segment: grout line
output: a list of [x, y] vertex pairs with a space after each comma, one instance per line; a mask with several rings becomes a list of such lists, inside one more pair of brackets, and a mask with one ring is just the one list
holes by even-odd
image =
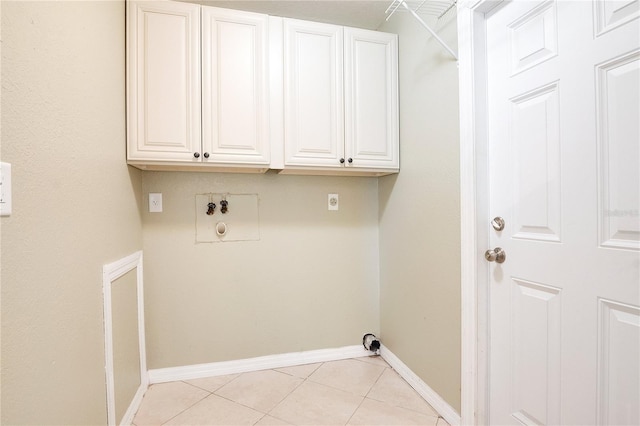
[[[387, 367], [386, 367], [381, 370], [381, 371], [378, 377], [373, 384], [369, 389], [364, 397], [358, 406], [354, 411], [345, 424], [346, 425], [348, 425], [351, 420], [361, 407], [365, 400], [368, 399], [368, 395], [379, 381]], [[378, 364], [368, 363], [372, 365], [376, 365]], [[360, 361], [363, 362], [368, 362], [366, 361]]]
[[360, 409], [366, 398], [367, 397], [363, 397], [359, 404], [353, 412], [345, 424], [347, 426], [353, 417], [358, 411]]
[[[299, 388], [307, 382], [362, 398], [360, 402], [350, 416], [345, 424], [349, 423], [360, 409], [366, 399], [387, 404], [387, 405], [419, 414], [430, 417], [435, 418], [437, 426], [441, 418], [444, 423], [446, 420], [426, 400], [425, 402], [437, 415], [422, 412], [414, 409], [395, 405], [369, 397], [370, 393], [379, 382], [384, 374], [386, 369], [389, 369], [399, 376], [402, 381], [408, 383], [392, 366], [385, 362], [386, 365], [371, 362], [358, 358], [349, 358], [374, 366], [383, 367], [375, 381], [369, 388], [364, 396], [347, 390], [311, 380], [311, 376], [321, 368], [325, 364], [331, 363], [333, 361], [314, 363], [318, 365], [305, 377], [300, 377], [281, 371], [275, 368], [269, 370], [301, 381], [292, 390], [278, 401], [272, 408], [265, 412], [262, 410], [248, 406], [240, 402], [235, 401], [217, 393], [222, 388], [238, 379], [247, 373], [237, 373], [232, 379], [220, 386], [214, 392], [183, 380], [176, 380], [189, 386], [207, 393], [207, 395], [198, 400], [188, 407], [168, 419], [163, 421], [163, 425], [190, 410], [196, 405], [213, 395], [220, 398], [262, 414], [262, 415], [253, 425], [257, 424], [268, 416], [288, 424], [290, 423], [270, 413]], [[421, 396], [415, 389], [411, 388], [419, 399], [424, 400]]]
[[254, 423], [253, 422], [253, 426], [254, 426], [261, 422], [268, 414], [264, 414], [263, 416]]
[[[166, 420], [161, 424], [164, 425], [173, 419], [189, 410], [202, 401], [212, 395], [209, 393], [210, 394], [202, 398], [172, 417]], [[186, 384], [198, 389], [201, 389], [197, 387], [187, 383]]]
[[275, 405], [265, 416], [268, 415], [285, 423], [290, 424], [290, 423], [278, 417], [270, 414], [277, 407], [294, 392], [304, 384], [308, 381], [309, 377], [323, 365], [326, 363], [324, 362], [320, 362], [315, 369], [304, 378], [295, 376], [290, 374], [279, 371], [278, 372], [276, 368], [271, 370], [279, 373], [287, 375], [295, 378], [303, 380]]
[[274, 369], [272, 371], [282, 374], [287, 375], [294, 378], [299, 379], [302, 381], [293, 389], [286, 395], [282, 398], [269, 410], [267, 414], [271, 413], [275, 408], [279, 405], [304, 383], [306, 382], [306, 379], [293, 376], [286, 373], [281, 372]]
[[[193, 384], [187, 382], [183, 380], [179, 381], [187, 385], [191, 386], [195, 388], [209, 393], [209, 394], [213, 394], [213, 392], [209, 390]], [[171, 383], [170, 381], [169, 383]]]

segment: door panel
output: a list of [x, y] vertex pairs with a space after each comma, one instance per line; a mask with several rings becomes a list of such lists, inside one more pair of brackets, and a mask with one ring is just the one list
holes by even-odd
[[599, 153], [599, 212], [601, 228], [600, 242], [603, 247], [613, 247], [635, 249], [640, 249], [640, 229], [638, 221], [633, 218], [638, 215], [637, 207], [640, 203], [640, 171], [638, 167], [640, 131], [637, 120], [640, 115], [640, 107], [638, 99], [634, 98], [640, 91], [640, 52], [634, 52], [597, 66], [597, 114]]
[[508, 36], [511, 52], [511, 76], [524, 71], [556, 56], [558, 52], [557, 45], [556, 7], [554, 2], [544, 2], [517, 19], [508, 26]]
[[353, 159], [345, 165], [351, 167], [398, 168], [399, 163], [398, 142], [397, 89], [397, 35], [353, 28], [344, 28], [345, 44], [345, 157]]
[[202, 81], [203, 85], [203, 152], [210, 152], [211, 156], [203, 161], [231, 163], [268, 164], [270, 156], [269, 147], [267, 65], [267, 35], [268, 15], [263, 15], [209, 7], [202, 8], [203, 59]]
[[600, 313], [598, 346], [599, 354], [598, 375], [599, 379], [598, 388], [598, 418], [599, 424], [619, 425], [624, 424], [640, 425], [640, 412], [637, 407], [640, 399], [640, 388], [638, 384], [640, 377], [640, 369], [638, 359], [634, 358], [639, 352], [638, 334], [640, 334], [640, 308], [602, 299], [599, 302]]
[[632, 20], [640, 17], [640, 2], [637, 0], [624, 0], [620, 1], [600, 0], [595, 0], [596, 35], [600, 35]]
[[502, 232], [489, 228], [489, 248], [501, 247], [506, 254], [506, 262], [489, 267], [489, 424], [637, 424], [640, 407], [640, 285], [640, 133], [638, 123], [640, 96], [640, 19], [630, 19], [638, 2], [534, 1], [505, 2], [487, 17], [489, 217], [503, 216], [507, 225]]
[[546, 86], [512, 98], [510, 111], [511, 133], [514, 167], [513, 183], [514, 187], [513, 199], [520, 201], [514, 205], [513, 229], [514, 233], [513, 237], [534, 240], [560, 242], [561, 223], [560, 218], [560, 163], [558, 91], [558, 82]]
[[285, 165], [313, 166], [317, 165], [341, 167], [340, 159], [344, 157], [343, 61], [343, 30], [340, 26], [288, 19], [284, 19], [285, 55]]
[[127, 12], [132, 18], [128, 20], [127, 50], [128, 66], [128, 135], [129, 143], [128, 160], [150, 160], [197, 161], [192, 153], [200, 151], [200, 6], [184, 3], [162, 2], [129, 2]]
[[515, 418], [525, 424], [537, 425], [544, 424], [560, 424], [560, 397], [561, 317], [562, 311], [561, 292], [559, 288], [531, 282], [512, 277], [512, 317], [513, 355], [511, 369], [513, 376], [511, 387], [513, 398], [512, 411]]

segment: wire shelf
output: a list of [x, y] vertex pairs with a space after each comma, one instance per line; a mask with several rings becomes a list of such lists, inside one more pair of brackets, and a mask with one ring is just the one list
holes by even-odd
[[436, 33], [422, 18], [421, 15], [430, 15], [435, 16], [439, 19], [449, 12], [456, 4], [458, 0], [447, 0], [449, 1], [433, 0], [411, 1], [405, 0], [393, 0], [386, 11], [387, 17], [387, 22], [391, 16], [398, 11], [408, 11], [438, 42], [443, 48], [457, 60], [457, 55]]
[[412, 11], [419, 15], [425, 15], [436, 16], [439, 20], [456, 5], [457, 0], [424, 0], [418, 1], [394, 0], [389, 6], [386, 11], [387, 17], [387, 21], [397, 10], [406, 11], [406, 9], [400, 7], [404, 4]]

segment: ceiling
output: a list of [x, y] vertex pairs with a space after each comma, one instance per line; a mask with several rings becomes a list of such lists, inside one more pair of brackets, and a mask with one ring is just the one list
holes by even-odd
[[282, 1], [260, 0], [256, 1], [234, 0], [221, 1], [213, 0], [180, 0], [211, 6], [257, 12], [272, 15], [355, 27], [371, 29], [377, 29], [385, 20], [385, 12], [392, 0], [376, 0], [372, 1], [350, 0], [337, 1], [331, 0], [296, 0]]

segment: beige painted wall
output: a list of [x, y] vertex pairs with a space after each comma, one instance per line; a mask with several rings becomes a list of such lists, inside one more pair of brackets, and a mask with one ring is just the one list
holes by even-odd
[[[401, 152], [401, 173], [396, 176], [381, 178], [379, 182], [381, 270], [381, 341], [456, 410], [460, 410], [460, 261], [459, 166], [458, 75], [456, 64], [447, 54], [409, 14], [397, 13], [380, 30], [399, 33]], [[456, 26], [454, 18], [450, 24], [439, 29], [439, 34], [451, 45], [456, 46]]]
[[42, 2], [20, 2], [2, 1], [2, 160], [13, 164], [13, 215], [2, 218], [2, 267], [1, 319], [2, 327], [1, 424], [106, 424], [102, 291], [102, 266], [141, 249], [140, 197], [141, 173], [125, 166], [124, 1]]
[[[246, 358], [267, 355], [361, 344], [363, 333], [378, 332], [379, 319], [378, 244], [378, 188], [376, 178], [313, 177], [160, 172], [144, 172], [142, 193], [159, 192], [163, 194], [164, 213], [143, 213], [146, 330], [148, 362], [151, 369]], [[195, 193], [259, 193], [260, 241], [195, 244]], [[327, 193], [339, 193], [340, 211], [327, 211]]]
[[[124, 6], [122, 2], [2, 2], [2, 160], [13, 164], [14, 214], [1, 220], [2, 304], [2, 424], [104, 424], [106, 420], [102, 318], [101, 267], [144, 246], [149, 368], [158, 368], [358, 344], [365, 331], [381, 335], [383, 342], [453, 406], [459, 409], [459, 246], [457, 120], [457, 69], [449, 60], [437, 61], [442, 52], [408, 16], [397, 15], [383, 30], [400, 33], [402, 174], [385, 178], [347, 178], [139, 172], [124, 165]], [[194, 194], [205, 192], [259, 193], [261, 241], [217, 244], [194, 244]], [[163, 191], [165, 213], [147, 214], [146, 193]], [[326, 193], [340, 193], [340, 212], [326, 211]], [[456, 39], [454, 24], [444, 30], [445, 39]]]

